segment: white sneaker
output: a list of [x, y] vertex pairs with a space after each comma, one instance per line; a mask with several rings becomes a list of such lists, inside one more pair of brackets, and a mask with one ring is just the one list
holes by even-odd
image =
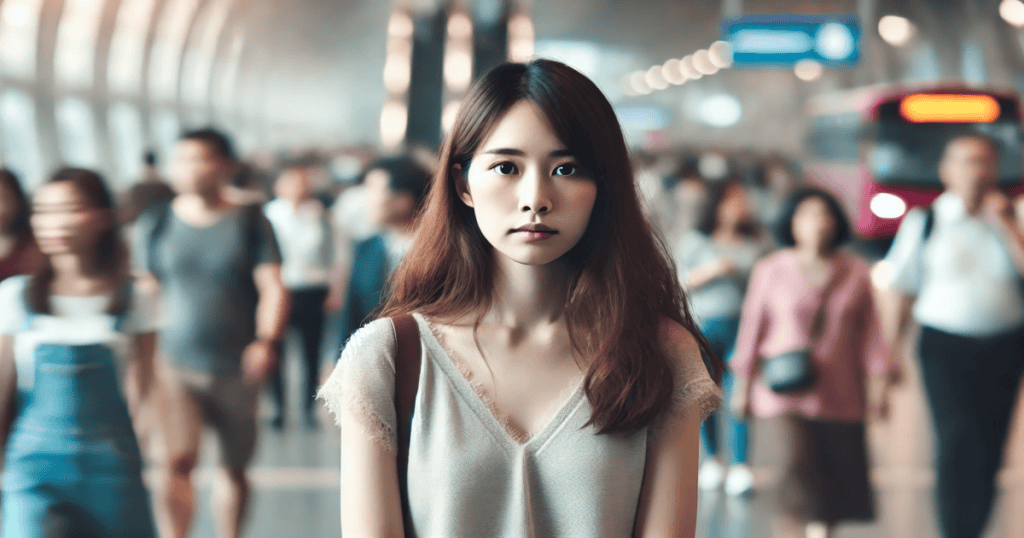
[[752, 472], [749, 466], [745, 464], [739, 464], [731, 467], [725, 479], [725, 490], [727, 494], [734, 497], [745, 496], [749, 495], [753, 493], [754, 479]]
[[713, 458], [710, 458], [701, 465], [698, 475], [698, 486], [700, 490], [707, 491], [717, 490], [722, 484], [725, 477], [725, 470], [721, 464]]

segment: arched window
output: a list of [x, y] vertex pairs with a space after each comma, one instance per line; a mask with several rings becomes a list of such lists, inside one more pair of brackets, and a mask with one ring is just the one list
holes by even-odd
[[147, 33], [157, 0], [132, 0], [120, 2], [110, 53], [108, 69], [108, 83], [111, 91], [123, 94], [135, 94], [140, 88]]
[[65, 0], [64, 7], [58, 29], [55, 57], [55, 76], [58, 83], [72, 87], [89, 87], [92, 82], [96, 42], [104, 0]]
[[0, 4], [0, 64], [5, 75], [28, 79], [35, 74], [36, 47], [40, 13], [43, 0], [3, 0]]
[[128, 103], [119, 102], [112, 105], [109, 110], [109, 119], [117, 178], [116, 182], [119, 187], [124, 188], [135, 182], [142, 174], [142, 156], [144, 149], [143, 132], [140, 114], [136, 107]]
[[70, 97], [60, 101], [56, 108], [56, 115], [62, 160], [65, 165], [95, 169], [99, 167], [99, 159], [93, 110], [84, 100], [76, 97]]
[[32, 189], [40, 183], [43, 175], [38, 135], [36, 131], [36, 116], [34, 102], [28, 94], [19, 90], [10, 90], [0, 95], [0, 139], [3, 156], [3, 165], [11, 169], [21, 176], [26, 188]]

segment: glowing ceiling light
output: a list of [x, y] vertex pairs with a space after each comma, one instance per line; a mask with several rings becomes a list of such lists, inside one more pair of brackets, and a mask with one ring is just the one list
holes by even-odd
[[680, 69], [687, 78], [694, 80], [700, 79], [703, 75], [698, 71], [694, 65], [692, 55], [687, 55], [680, 60]]
[[670, 84], [677, 85], [681, 85], [685, 83], [688, 77], [681, 71], [681, 61], [675, 57], [666, 61], [662, 66], [662, 75]]
[[909, 42], [915, 32], [915, 27], [909, 20], [903, 17], [894, 15], [886, 15], [879, 20], [878, 31], [883, 40], [894, 46], [902, 46]]
[[388, 24], [388, 35], [395, 37], [411, 37], [414, 30], [413, 20], [409, 14], [403, 11], [397, 11], [391, 14]]
[[717, 41], [708, 47], [709, 58], [712, 64], [716, 67], [724, 69], [730, 67], [732, 63], [732, 48], [728, 41]]
[[1006, 22], [1016, 27], [1024, 27], [1024, 4], [1019, 0], [1003, 0], [999, 7], [999, 14]]
[[742, 108], [740, 102], [734, 96], [723, 94], [707, 97], [700, 103], [699, 115], [700, 119], [706, 124], [718, 127], [728, 127], [736, 124], [742, 118]]
[[649, 87], [655, 90], [661, 90], [666, 89], [669, 85], [669, 83], [663, 75], [660, 64], [659, 66], [653, 66], [645, 73], [645, 81]]
[[824, 71], [823, 65], [815, 60], [805, 59], [797, 62], [794, 67], [794, 72], [798, 79], [809, 82], [816, 80], [821, 77]]
[[634, 92], [640, 95], [645, 95], [649, 94], [653, 91], [648, 85], [646, 81], [646, 73], [643, 71], [638, 71], [630, 74], [630, 83]]
[[711, 62], [708, 50], [702, 49], [694, 53], [692, 59], [693, 65], [697, 71], [703, 75], [711, 75], [716, 73], [720, 69]]

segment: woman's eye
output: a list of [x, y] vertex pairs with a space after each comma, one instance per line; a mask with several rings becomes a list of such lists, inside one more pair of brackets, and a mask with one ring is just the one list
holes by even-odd
[[555, 169], [555, 175], [565, 176], [569, 176], [577, 174], [578, 170], [576, 165], [570, 164], [562, 164]]
[[509, 175], [513, 174], [517, 172], [516, 166], [509, 162], [503, 162], [494, 166], [492, 169], [496, 171], [500, 175]]

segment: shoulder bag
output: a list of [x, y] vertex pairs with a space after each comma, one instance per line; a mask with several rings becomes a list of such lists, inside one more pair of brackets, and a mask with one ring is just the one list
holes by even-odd
[[405, 538], [415, 538], [410, 513], [408, 490], [408, 464], [412, 422], [419, 379], [421, 362], [421, 351], [419, 330], [416, 322], [412, 315], [407, 314], [392, 318], [397, 340], [395, 363], [395, 403], [397, 423], [397, 456], [396, 460], [403, 518], [404, 534]]

